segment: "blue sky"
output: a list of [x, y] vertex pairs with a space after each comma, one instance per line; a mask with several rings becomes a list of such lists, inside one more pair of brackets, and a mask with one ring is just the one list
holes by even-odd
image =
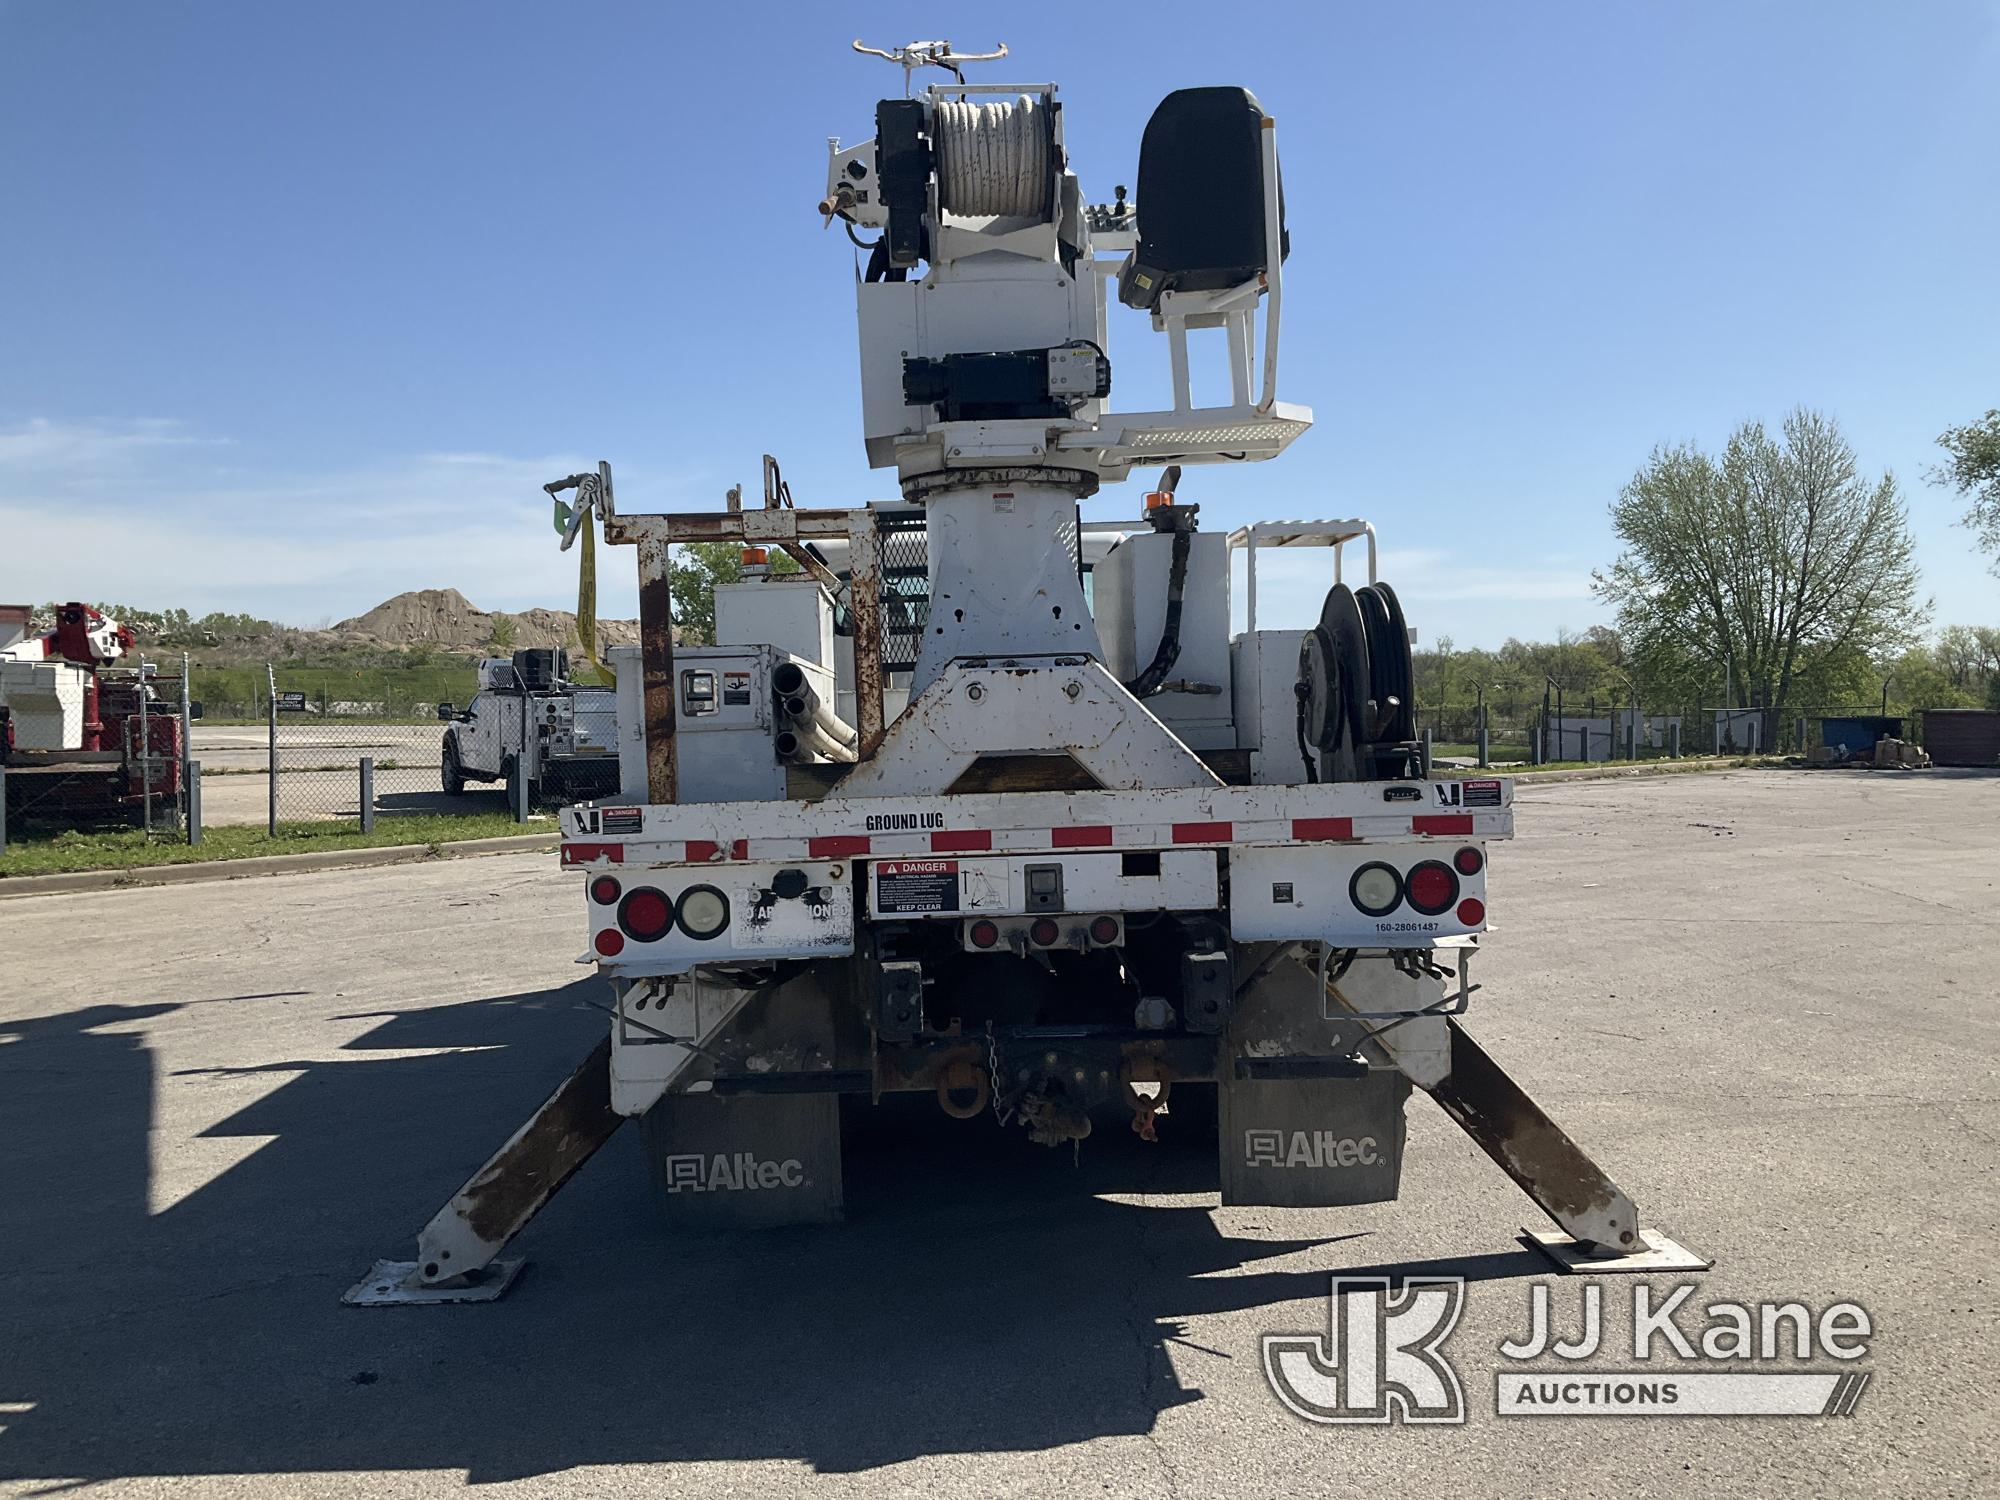
[[[1614, 553], [1604, 507], [1658, 441], [1720, 443], [1733, 423], [1809, 403], [1840, 419], [1867, 467], [1902, 479], [1938, 623], [2000, 621], [2000, 588], [1953, 522], [1962, 506], [1922, 480], [1938, 431], [2000, 402], [2000, 9], [1993, 4], [1323, 5], [1263, 9], [970, 6], [826, 6], [0, 1], [0, 598], [103, 597], [330, 622], [406, 588], [453, 585], [489, 609], [571, 602], [575, 559], [556, 553], [538, 484], [600, 455], [613, 461], [625, 509], [707, 506], [777, 453], [802, 504], [849, 504], [894, 493], [862, 458], [849, 247], [817, 224], [827, 135], [860, 140], [901, 74], [846, 50], [857, 33], [882, 46], [945, 30], [965, 49], [1010, 43], [1009, 76], [1061, 84], [1071, 157], [1093, 198], [1132, 178], [1147, 113], [1172, 87], [1247, 84], [1278, 119], [1291, 229], [1281, 394], [1314, 407], [1318, 425], [1277, 463], [1189, 477], [1211, 526], [1261, 516], [1368, 515], [1421, 634], [1480, 645], [1599, 622], [1587, 577]], [[1165, 387], [1165, 349], [1135, 314], [1113, 310], [1118, 403], [1138, 405]], [[627, 553], [604, 567], [606, 612], [633, 608]], [[1323, 583], [1295, 572], [1285, 598], [1302, 619]], [[1130, 484], [1092, 501], [1093, 516], [1136, 510]]]

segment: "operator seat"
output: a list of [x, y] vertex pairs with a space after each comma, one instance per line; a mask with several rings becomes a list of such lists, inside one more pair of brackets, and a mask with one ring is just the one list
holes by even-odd
[[[1262, 107], [1248, 89], [1218, 86], [1176, 90], [1155, 109], [1143, 133], [1137, 183], [1138, 244], [1119, 272], [1119, 298], [1125, 305], [1150, 312], [1165, 291], [1213, 291], [1238, 285], [1268, 270], [1264, 220]], [[1289, 253], [1280, 191], [1281, 253]]]

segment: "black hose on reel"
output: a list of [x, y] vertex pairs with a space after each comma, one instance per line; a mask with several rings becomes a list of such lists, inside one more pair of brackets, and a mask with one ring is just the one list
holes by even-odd
[[1337, 583], [1327, 594], [1319, 621], [1302, 642], [1297, 689], [1299, 700], [1297, 731], [1309, 781], [1317, 780], [1323, 770], [1330, 780], [1367, 779], [1377, 774], [1375, 747], [1408, 742], [1414, 735], [1413, 671], [1407, 629], [1399, 601], [1386, 584], [1374, 584], [1355, 591]]

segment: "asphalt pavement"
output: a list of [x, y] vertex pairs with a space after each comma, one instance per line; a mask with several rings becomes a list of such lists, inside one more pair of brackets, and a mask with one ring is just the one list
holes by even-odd
[[[670, 1236], [653, 1218], [635, 1131], [613, 1140], [522, 1238], [530, 1270], [498, 1304], [350, 1310], [338, 1298], [377, 1256], [408, 1255], [415, 1230], [601, 1035], [574, 882], [536, 855], [0, 903], [0, 1493], [437, 1496], [900, 1495], [1988, 1496], [1996, 1491], [1995, 1183], [2000, 1035], [1986, 980], [2000, 956], [2000, 778], [1974, 774], [1751, 771], [1524, 788], [1514, 844], [1493, 854], [1491, 937], [1467, 1027], [1669, 1233], [1716, 1260], [1688, 1310], [1719, 1299], [1861, 1303], [1873, 1319], [1866, 1392], [1850, 1417], [1495, 1416], [1500, 1341], [1525, 1331], [1531, 1288], [1546, 1285], [1567, 1328], [1584, 1285], [1602, 1285], [1609, 1345], [1629, 1316], [1631, 1280], [1560, 1278], [1515, 1235], [1540, 1215], [1424, 1095], [1414, 1095], [1401, 1200], [1346, 1210], [1217, 1209], [1211, 1162], [1163, 1120], [1160, 1147], [1101, 1128], [1073, 1158], [921, 1102], [862, 1121], [850, 1143], [845, 1224], [756, 1234]], [[1262, 1374], [1262, 1335], [1326, 1330], [1331, 1276], [1464, 1276], [1466, 1308], [1446, 1347], [1467, 1392], [1463, 1425], [1314, 1426], [1283, 1410]]]

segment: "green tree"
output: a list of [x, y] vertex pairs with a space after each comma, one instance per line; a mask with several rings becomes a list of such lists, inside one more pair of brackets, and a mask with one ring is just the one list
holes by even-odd
[[1947, 429], [1937, 440], [1948, 456], [1945, 464], [1926, 471], [1932, 482], [1949, 486], [1972, 503], [1960, 522], [1974, 532], [1981, 549], [1993, 555], [1991, 570], [2000, 574], [2000, 409], [1991, 409], [1978, 421]]
[[1978, 705], [1975, 697], [1954, 685], [1936, 650], [1926, 646], [1912, 646], [1882, 665], [1882, 677], [1887, 686], [1887, 698], [1891, 706], [1913, 716], [1926, 709], [1970, 707]]
[[518, 635], [518, 623], [512, 615], [496, 614], [493, 619], [488, 645], [496, 654], [511, 653]]
[[1593, 580], [1598, 595], [1617, 609], [1620, 634], [1638, 659], [1691, 659], [1708, 663], [1716, 681], [1726, 667], [1738, 704], [1780, 711], [1800, 699], [1802, 687], [1819, 675], [1847, 676], [1846, 663], [1871, 653], [1891, 654], [1913, 639], [1929, 608], [1917, 599], [1918, 574], [1906, 511], [1892, 475], [1867, 479], [1837, 425], [1823, 415], [1801, 408], [1787, 416], [1778, 439], [1754, 421], [1736, 429], [1720, 455], [1711, 456], [1692, 444], [1657, 448], [1609, 509], [1624, 552]]
[[[714, 593], [716, 585], [741, 581], [743, 565], [741, 545], [733, 542], [678, 544], [669, 560], [669, 579], [677, 640], [692, 644], [712, 644], [715, 628]], [[785, 554], [774, 549], [769, 552], [770, 573], [780, 575], [801, 571], [798, 564]]]

